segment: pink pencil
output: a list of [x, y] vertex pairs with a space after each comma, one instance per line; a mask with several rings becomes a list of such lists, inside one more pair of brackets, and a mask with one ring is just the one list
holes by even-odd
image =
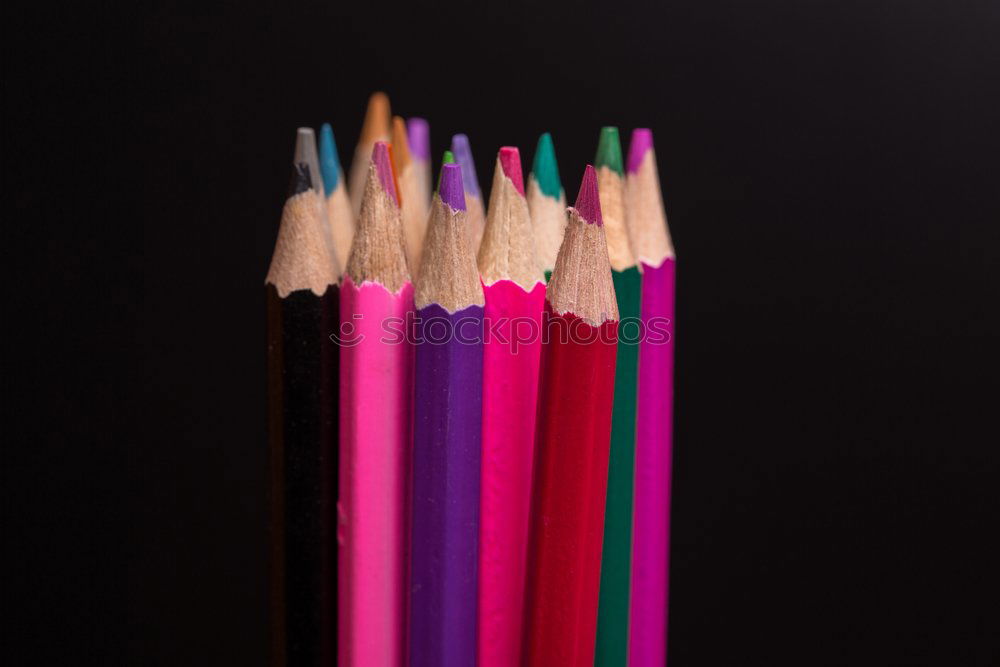
[[674, 326], [675, 256], [664, 209], [650, 129], [636, 129], [632, 136], [628, 159], [626, 193], [626, 209], [638, 259], [642, 266], [641, 319], [645, 334], [639, 348], [634, 499], [632, 567], [630, 611], [629, 661], [631, 667], [661, 667], [666, 664], [672, 438]]
[[485, 338], [483, 368], [482, 467], [480, 508], [478, 667], [506, 667], [519, 663], [520, 653], [535, 419], [540, 349], [540, 332], [545, 293], [544, 274], [535, 258], [533, 234], [525, 196], [518, 148], [502, 147], [497, 160], [483, 238], [478, 253], [478, 265], [485, 292]]
[[[386, 143], [378, 142], [374, 148], [356, 232], [341, 291], [341, 321], [349, 328], [341, 332], [340, 381], [340, 454], [338, 518], [339, 561], [338, 566], [338, 666], [343, 667], [393, 667], [403, 664], [405, 653], [405, 578], [408, 505], [406, 493], [411, 445], [412, 376], [413, 350], [402, 328], [413, 308], [413, 290], [405, 256], [399, 205]], [[387, 332], [399, 331], [394, 341]]]

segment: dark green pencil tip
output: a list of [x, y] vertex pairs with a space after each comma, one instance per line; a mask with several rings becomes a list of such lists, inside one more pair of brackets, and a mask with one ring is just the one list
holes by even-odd
[[618, 128], [614, 126], [606, 126], [601, 129], [595, 161], [595, 168], [606, 167], [611, 169], [620, 175], [624, 175], [623, 157]]
[[[453, 153], [449, 150], [445, 150], [443, 156], [441, 164], [442, 166], [446, 164], [453, 164], [456, 162]], [[439, 193], [440, 187], [440, 182], [441, 174], [443, 170], [439, 170], [438, 178], [437, 183], [435, 187], [435, 194]]]
[[550, 133], [546, 132], [539, 137], [533, 162], [532, 174], [543, 194], [552, 198], [559, 199], [562, 189], [553, 143]]

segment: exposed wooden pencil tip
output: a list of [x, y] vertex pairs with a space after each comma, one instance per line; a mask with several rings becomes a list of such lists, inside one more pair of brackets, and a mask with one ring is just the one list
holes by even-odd
[[293, 168], [288, 191], [288, 198], [306, 191], [312, 188], [312, 182], [308, 163], [302, 162], [293, 163]]
[[375, 166], [376, 172], [383, 188], [390, 196], [398, 207], [399, 201], [391, 160], [390, 147], [388, 143], [380, 141], [376, 143], [373, 149], [372, 160]]
[[411, 161], [411, 156], [405, 120], [399, 116], [394, 116], [392, 123], [391, 141], [392, 147], [392, 153], [397, 171], [401, 170], [409, 165]]
[[466, 210], [465, 195], [462, 180], [461, 166], [451, 163], [442, 165], [439, 183], [439, 195], [442, 201], [455, 210]]
[[585, 171], [574, 207], [579, 214], [586, 222], [600, 226], [604, 226], [601, 210], [596, 173], [593, 165], [587, 165]]
[[638, 171], [646, 152], [653, 149], [653, 139], [651, 130], [647, 128], [638, 128], [633, 130], [629, 148], [627, 168], [630, 173], [635, 173]]
[[499, 154], [499, 158], [501, 166], [506, 177], [512, 181], [515, 188], [522, 197], [525, 196], [521, 164], [518, 147], [505, 146], [500, 149]]

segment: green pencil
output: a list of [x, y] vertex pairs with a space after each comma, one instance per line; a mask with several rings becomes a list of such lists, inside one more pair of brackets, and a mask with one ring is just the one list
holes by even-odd
[[595, 162], [598, 172], [599, 192], [620, 318], [612, 420], [611, 441], [600, 586], [595, 664], [599, 667], [625, 667], [627, 659], [635, 438], [638, 344], [638, 326], [628, 324], [630, 319], [637, 324], [640, 314], [641, 277], [632, 249], [625, 217], [625, 183], [622, 151], [617, 127], [604, 127], [601, 131]]
[[563, 237], [567, 222], [566, 201], [559, 175], [552, 138], [550, 134], [546, 132], [539, 137], [531, 172], [529, 176], [526, 196], [534, 232], [536, 258], [545, 274], [546, 282], [550, 278]]

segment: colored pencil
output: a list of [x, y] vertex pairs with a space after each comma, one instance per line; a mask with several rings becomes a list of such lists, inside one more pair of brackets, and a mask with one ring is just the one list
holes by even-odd
[[622, 666], [626, 664], [628, 636], [630, 571], [635, 435], [638, 342], [637, 338], [641, 277], [633, 254], [626, 220], [623, 161], [618, 128], [605, 126], [601, 132], [597, 151], [596, 164], [613, 280], [622, 324], [619, 333], [612, 426], [599, 612], [595, 664], [599, 666]]
[[474, 256], [478, 251], [485, 227], [485, 213], [475, 165], [468, 137], [464, 134], [455, 134], [452, 139], [451, 148], [457, 163], [461, 166], [468, 217], [468, 227], [470, 234], [471, 246]]
[[550, 134], [546, 132], [539, 137], [527, 189], [527, 200], [534, 231], [536, 256], [548, 280], [554, 267], [567, 221], [565, 194], [560, 180], [553, 142]]
[[317, 195], [316, 201], [319, 202], [319, 215], [325, 243], [333, 261], [336, 262], [336, 272], [339, 277], [344, 265], [338, 261], [338, 256], [332, 228], [325, 203], [325, 195], [314, 130], [308, 127], [299, 127], [297, 131], [293, 164], [305, 163], [309, 168], [311, 188]]
[[321, 215], [322, 202], [314, 188], [308, 163], [295, 163], [289, 196], [284, 206], [270, 267], [266, 279], [267, 324], [270, 508], [270, 582], [271, 664], [276, 666], [329, 664], [333, 659], [336, 584], [334, 535], [335, 511], [337, 401], [336, 397], [337, 349], [327, 336], [338, 329], [338, 271], [331, 255]]
[[480, 514], [478, 667], [505, 667], [519, 663], [532, 465], [540, 346], [541, 319], [545, 293], [544, 276], [535, 257], [533, 235], [524, 188], [518, 148], [502, 147], [499, 152], [492, 185], [485, 230], [478, 254], [479, 271], [484, 287], [487, 336], [484, 342], [481, 505]]
[[411, 155], [418, 177], [419, 189], [422, 194], [425, 210], [429, 210], [432, 191], [432, 171], [429, 124], [426, 119], [418, 117], [409, 117], [406, 122], [407, 133]]
[[332, 128], [328, 122], [321, 126], [319, 148], [319, 165], [326, 204], [327, 217], [331, 230], [338, 263], [341, 268], [346, 267], [354, 233], [355, 221]]
[[440, 188], [433, 201], [421, 272], [416, 283], [415, 304], [417, 308], [413, 472], [412, 553], [410, 595], [410, 664], [416, 667], [463, 667], [476, 664], [477, 551], [479, 514], [482, 372], [483, 293], [466, 229], [467, 221], [460, 166], [448, 164], [443, 166]]
[[651, 132], [648, 128], [633, 131], [629, 152], [627, 184], [627, 211], [638, 257], [643, 269], [641, 318], [645, 335], [639, 350], [634, 532], [629, 661], [635, 667], [661, 666], [666, 664], [672, 447], [675, 263], [675, 256], [663, 204]]
[[405, 121], [397, 115], [393, 120], [392, 131], [392, 154], [398, 180], [406, 253], [411, 272], [415, 275], [419, 274], [420, 257], [426, 229], [428, 212], [426, 199], [417, 166], [413, 161], [409, 146]]
[[525, 607], [525, 634], [522, 665], [544, 667], [555, 665], [593, 666], [613, 395], [618, 318], [595, 172], [588, 164], [574, 208], [570, 210], [566, 232], [547, 291], [543, 329], [549, 335], [542, 348], [534, 478]]
[[356, 146], [349, 176], [348, 189], [355, 220], [359, 214], [369, 168], [370, 157], [375, 143], [379, 141], [390, 142], [391, 114], [388, 96], [382, 92], [375, 92], [370, 97], [358, 142]]
[[[447, 164], [455, 164], [456, 162], [453, 153], [449, 150], [445, 150], [443, 154], [441, 165], [442, 167]], [[439, 172], [438, 178], [434, 190], [434, 194], [438, 194], [440, 187], [441, 172]]]
[[[405, 655], [406, 551], [408, 509], [406, 492], [411, 451], [412, 369], [412, 346], [403, 333], [413, 309], [413, 293], [402, 241], [401, 217], [386, 143], [375, 143], [361, 209], [358, 228], [341, 291], [341, 321], [353, 323], [351, 335], [342, 342], [340, 350], [340, 533], [339, 666], [393, 666], [402, 664]], [[394, 340], [387, 339], [388, 331], [399, 331]]]

